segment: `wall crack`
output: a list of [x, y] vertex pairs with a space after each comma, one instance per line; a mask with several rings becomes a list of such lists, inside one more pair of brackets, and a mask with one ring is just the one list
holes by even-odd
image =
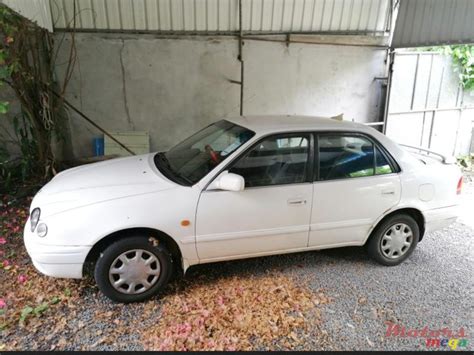
[[125, 74], [125, 68], [123, 58], [123, 53], [125, 46], [125, 41], [126, 40], [122, 39], [122, 46], [120, 50], [120, 61], [122, 76], [122, 87], [124, 106], [129, 126], [133, 131], [134, 129], [134, 125], [131, 118], [128, 102], [127, 95], [127, 88]]

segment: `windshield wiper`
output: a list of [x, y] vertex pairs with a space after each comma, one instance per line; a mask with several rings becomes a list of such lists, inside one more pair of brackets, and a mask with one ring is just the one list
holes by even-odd
[[189, 178], [185, 176], [181, 173], [173, 170], [170, 163], [165, 154], [166, 153], [158, 153], [157, 156], [158, 157], [161, 164], [165, 169], [165, 170], [176, 178], [187, 184], [191, 185], [195, 184]]
[[186, 176], [179, 172], [172, 172], [176, 175], [175, 176], [179, 178], [191, 186], [192, 185], [194, 184], [192, 180], [191, 180]]
[[172, 169], [169, 161], [166, 157], [164, 152], [160, 152], [162, 153], [158, 153], [157, 155], [161, 163], [163, 163], [165, 165], [166, 169], [172, 171]]

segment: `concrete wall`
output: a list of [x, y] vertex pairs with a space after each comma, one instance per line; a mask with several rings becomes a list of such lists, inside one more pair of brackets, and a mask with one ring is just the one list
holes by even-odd
[[[150, 132], [152, 151], [166, 149], [200, 128], [220, 118], [238, 115], [240, 108], [240, 86], [228, 80], [240, 80], [240, 64], [238, 60], [238, 41], [233, 38], [201, 38], [163, 39], [155, 38], [151, 35], [103, 35], [82, 33], [75, 36], [78, 60], [74, 74], [67, 91], [69, 100], [103, 128], [113, 131], [144, 130]], [[343, 113], [345, 118], [365, 122], [377, 120], [382, 101], [380, 83], [373, 78], [385, 74], [385, 51], [379, 48], [366, 47], [302, 44], [289, 44], [248, 40], [244, 46], [245, 69], [244, 88], [244, 114], [299, 114], [328, 116]], [[71, 111], [70, 124], [75, 157], [93, 156], [92, 139], [102, 134]], [[57, 72], [60, 80], [63, 73], [70, 43], [66, 36], [59, 53]], [[63, 35], [55, 34], [58, 44]]]
[[[238, 49], [232, 41], [213, 41], [163, 40], [128, 38], [81, 34], [76, 37], [78, 61], [74, 75], [68, 88], [68, 100], [106, 130], [115, 131], [127, 131], [134, 130], [150, 132], [152, 150], [168, 149], [177, 140], [186, 136], [207, 124], [214, 118], [238, 113], [240, 92], [239, 87], [226, 81], [226, 77], [238, 79], [240, 71], [239, 63], [235, 59]], [[74, 152], [77, 157], [93, 155], [92, 138], [101, 135], [99, 131], [74, 114], [70, 116]], [[60, 52], [60, 57], [65, 59], [68, 49], [66, 44]], [[58, 66], [58, 73], [60, 78], [65, 66]]]
[[333, 116], [343, 113], [345, 119], [361, 122], [372, 122], [378, 119], [379, 106], [382, 102], [380, 82], [373, 79], [377, 76], [384, 76], [385, 51], [378, 48], [305, 44], [291, 44], [287, 48], [285, 44], [257, 41], [247, 41], [245, 47], [245, 97], [244, 114], [295, 114]]

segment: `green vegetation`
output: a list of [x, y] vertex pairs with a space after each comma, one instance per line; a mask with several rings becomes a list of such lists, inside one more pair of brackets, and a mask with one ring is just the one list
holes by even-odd
[[[3, 122], [2, 143], [0, 147], [0, 178], [4, 183], [0, 187], [0, 192], [10, 192], [18, 187], [25, 187], [28, 181], [34, 181], [37, 185], [48, 179], [58, 171], [64, 139], [66, 127], [66, 116], [63, 104], [63, 98], [75, 64], [75, 48], [73, 39], [64, 80], [60, 83], [54, 79], [54, 71], [58, 48], [54, 46], [53, 38], [50, 33], [7, 7], [0, 4], [0, 90], [9, 87], [21, 106], [13, 111], [8, 102], [0, 101], [0, 118]], [[20, 156], [10, 156], [6, 141], [16, 146]], [[59, 97], [53, 93], [59, 91]]]
[[474, 91], [474, 45], [468, 44], [463, 45], [441, 46], [434, 47], [424, 48], [419, 49], [425, 51], [430, 51], [439, 52], [451, 56], [454, 64], [453, 70], [457, 73], [459, 81], [464, 89], [464, 90], [469, 91]]

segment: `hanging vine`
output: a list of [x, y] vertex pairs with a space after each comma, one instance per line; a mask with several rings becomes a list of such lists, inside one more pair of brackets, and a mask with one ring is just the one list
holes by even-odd
[[460, 45], [458, 46], [451, 46], [446, 48], [446, 52], [452, 56], [454, 62], [458, 64], [458, 68], [456, 68], [458, 75], [460, 81], [464, 89], [468, 91], [474, 91], [474, 45]]
[[[0, 79], [1, 85], [7, 85], [11, 87], [21, 105], [21, 114], [13, 116], [13, 126], [21, 151], [21, 158], [0, 162], [0, 178], [12, 180], [19, 177], [23, 179], [33, 176], [46, 179], [57, 172], [57, 166], [60, 160], [53, 146], [64, 142], [64, 136], [66, 117], [63, 105], [63, 98], [74, 68], [76, 53], [74, 43], [74, 32], [69, 33], [72, 37], [68, 62], [63, 82], [59, 83], [54, 80], [55, 60], [58, 48], [54, 47], [54, 37], [46, 30], [41, 28], [4, 5], [0, 5]], [[0, 114], [8, 112], [9, 108], [8, 102], [0, 102]], [[54, 96], [53, 91], [60, 93], [59, 97]]]
[[439, 52], [451, 56], [454, 64], [453, 69], [456, 74], [457, 74], [460, 85], [462, 86], [464, 90], [472, 92], [474, 91], [474, 45], [466, 44], [462, 45], [440, 46], [419, 49], [425, 51], [430, 51]]

